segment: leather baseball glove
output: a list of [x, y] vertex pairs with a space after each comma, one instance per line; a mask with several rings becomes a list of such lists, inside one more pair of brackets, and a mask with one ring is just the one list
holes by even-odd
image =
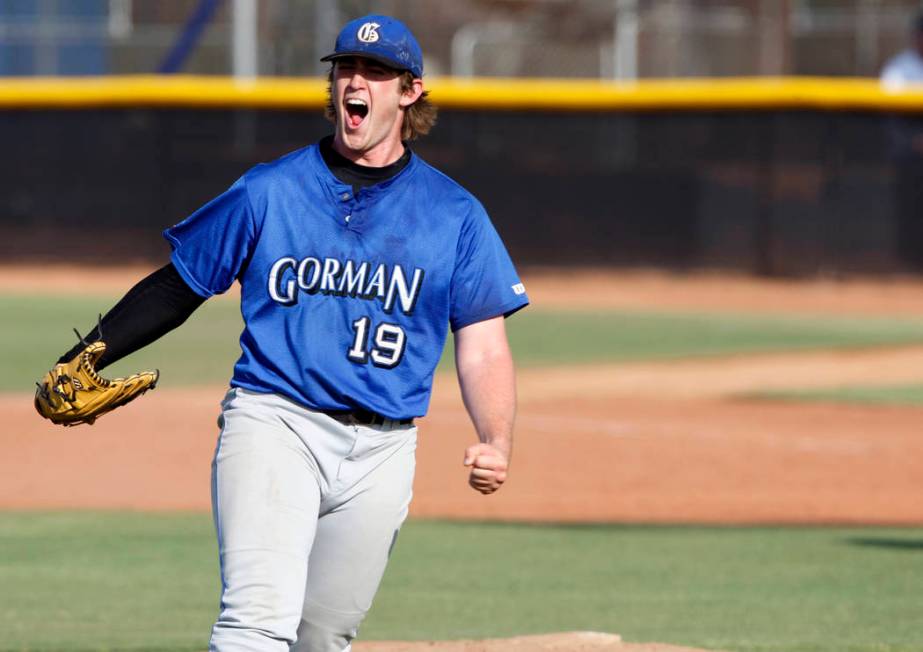
[[101, 377], [94, 366], [106, 349], [105, 342], [98, 341], [88, 345], [68, 362], [56, 364], [37, 384], [34, 405], [39, 414], [57, 424], [68, 426], [83, 424], [93, 424], [98, 417], [133, 400], [148, 390], [154, 388], [159, 377], [159, 371], [146, 371], [123, 378], [108, 379]]

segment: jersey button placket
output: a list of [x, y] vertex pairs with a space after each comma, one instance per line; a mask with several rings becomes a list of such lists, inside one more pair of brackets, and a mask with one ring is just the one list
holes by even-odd
[[366, 203], [364, 193], [360, 192], [352, 196], [347, 213], [347, 217], [345, 219], [347, 228], [351, 231], [360, 234], [366, 208]]
[[343, 191], [339, 196], [340, 199], [343, 204], [343, 220], [347, 226], [352, 218], [352, 211], [354, 203], [352, 195], [348, 192]]

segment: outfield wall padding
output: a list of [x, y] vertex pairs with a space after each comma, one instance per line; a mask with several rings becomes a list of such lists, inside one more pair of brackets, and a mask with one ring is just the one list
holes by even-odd
[[[766, 275], [794, 275], [913, 272], [922, 266], [923, 234], [912, 211], [923, 177], [901, 140], [921, 127], [922, 107], [905, 98], [891, 105], [823, 105], [813, 96], [795, 94], [783, 102], [709, 104], [618, 104], [550, 107], [541, 102], [525, 105], [446, 101], [434, 132], [414, 146], [421, 156], [474, 192], [484, 203], [518, 263], [525, 265], [594, 265], [658, 267], [668, 269], [726, 269]], [[0, 254], [6, 262], [46, 260], [107, 263], [166, 260], [168, 250], [159, 233], [226, 188], [249, 167], [301, 147], [331, 131], [314, 94], [295, 107], [266, 101], [185, 104], [178, 99], [101, 101], [98, 96], [69, 104], [14, 94], [0, 82], [0, 221], [7, 236], [0, 241]]]

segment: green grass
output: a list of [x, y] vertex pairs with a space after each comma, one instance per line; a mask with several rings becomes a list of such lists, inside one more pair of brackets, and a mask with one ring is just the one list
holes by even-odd
[[0, 650], [205, 650], [210, 619], [213, 619], [220, 592], [213, 529], [209, 517], [201, 514], [176, 515], [104, 514], [75, 512], [52, 514], [26, 513], [0, 513]]
[[[923, 604], [918, 597], [923, 580], [923, 528], [749, 528], [471, 524], [412, 521], [405, 526], [381, 590], [362, 631], [362, 639], [468, 638], [572, 630], [614, 631], [630, 641], [660, 641], [742, 652], [907, 652], [923, 649]], [[207, 515], [84, 513], [0, 513], [0, 650], [203, 650], [217, 606], [218, 581], [211, 522]]]
[[[618, 312], [556, 312], [530, 308], [508, 320], [512, 348], [520, 366], [531, 366], [667, 359], [763, 352], [855, 348], [923, 343], [923, 320], [902, 318], [784, 317], [723, 314], [685, 314]], [[86, 331], [92, 326], [97, 313], [106, 312], [119, 297], [50, 298], [46, 297], [0, 296], [0, 312], [15, 317], [0, 324], [0, 352], [4, 373], [0, 375], [0, 391], [30, 390], [34, 381], [61, 354], [76, 342], [71, 327]], [[198, 310], [184, 326], [106, 370], [108, 375], [130, 373], [142, 368], [159, 368], [163, 372], [162, 386], [226, 383], [239, 352], [238, 340], [242, 325], [237, 301], [211, 300]], [[447, 367], [452, 353], [449, 346], [443, 361]]]
[[[0, 354], [5, 372], [0, 380], [0, 391], [32, 390], [34, 381], [77, 341], [73, 327], [86, 334], [95, 324], [97, 315], [108, 311], [119, 297], [89, 297], [49, 299], [45, 297], [0, 296], [0, 311], [16, 317], [0, 325]], [[105, 370], [107, 376], [133, 373], [141, 369], [159, 368], [163, 373], [161, 386], [172, 386], [226, 383], [230, 378], [234, 362], [240, 354], [238, 342], [242, 324], [238, 302], [230, 300], [210, 300], [194, 313], [186, 323], [157, 341]]]
[[508, 321], [511, 344], [518, 361], [525, 365], [656, 360], [751, 353], [891, 346], [923, 342], [923, 320], [900, 318], [874, 318], [743, 315], [716, 313], [700, 314], [629, 312], [553, 312], [529, 309]]
[[837, 387], [831, 388], [804, 390], [793, 390], [758, 392], [746, 395], [747, 398], [770, 400], [780, 400], [802, 402], [824, 402], [892, 406], [923, 406], [923, 384], [903, 385]]

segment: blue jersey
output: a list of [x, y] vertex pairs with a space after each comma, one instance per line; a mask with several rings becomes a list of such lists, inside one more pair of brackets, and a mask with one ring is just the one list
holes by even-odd
[[267, 164], [255, 166], [221, 195], [163, 233], [173, 248], [171, 260], [188, 285], [203, 298], [223, 292], [239, 279], [244, 329], [240, 339], [242, 354], [234, 368], [231, 385], [259, 392], [279, 393], [316, 410], [342, 410], [364, 408], [398, 420], [426, 414], [434, 372], [450, 326], [454, 330], [482, 320], [512, 313], [528, 304], [528, 298], [504, 246], [480, 203], [468, 192], [414, 155], [398, 175], [356, 193], [332, 174], [315, 144]]

